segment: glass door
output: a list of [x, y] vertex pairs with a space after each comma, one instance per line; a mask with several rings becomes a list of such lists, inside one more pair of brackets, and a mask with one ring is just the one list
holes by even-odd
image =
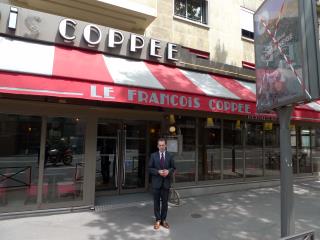
[[96, 191], [106, 191], [113, 194], [118, 194], [126, 192], [135, 192], [145, 189], [145, 176], [147, 156], [146, 150], [147, 148], [146, 138], [147, 132], [147, 124], [140, 122], [125, 122], [118, 123], [104, 120], [100, 120], [98, 124], [97, 154], [96, 165]]
[[145, 173], [147, 156], [146, 155], [146, 130], [147, 128], [145, 124], [129, 123], [123, 125], [122, 138], [123, 143], [122, 148], [122, 158], [121, 156], [122, 164], [120, 165], [122, 178], [121, 180], [122, 186], [121, 185], [122, 190], [137, 189], [141, 189], [145, 188]]
[[96, 169], [96, 190], [109, 190], [118, 191], [118, 179], [119, 171], [118, 166], [119, 158], [119, 142], [120, 128], [120, 124], [108, 122], [100, 122], [98, 125], [97, 148]]

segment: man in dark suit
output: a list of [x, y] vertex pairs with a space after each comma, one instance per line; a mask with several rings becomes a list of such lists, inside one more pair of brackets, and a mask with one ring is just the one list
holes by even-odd
[[[149, 165], [149, 171], [152, 177], [152, 184], [154, 200], [154, 212], [156, 220], [154, 225], [154, 229], [159, 229], [161, 224], [164, 228], [169, 228], [169, 224], [166, 221], [167, 214], [168, 208], [168, 203], [169, 191], [171, 183], [171, 177], [175, 170], [175, 165], [173, 157], [170, 153], [166, 151], [166, 140], [161, 137], [158, 141], [158, 147], [159, 151], [152, 153], [150, 158]], [[160, 208], [160, 199], [161, 201], [161, 211]]]

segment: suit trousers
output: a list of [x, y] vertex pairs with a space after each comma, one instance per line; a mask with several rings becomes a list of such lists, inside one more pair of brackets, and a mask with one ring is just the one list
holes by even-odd
[[[154, 212], [156, 220], [157, 221], [162, 221], [166, 220], [168, 208], [168, 201], [169, 193], [169, 189], [167, 189], [162, 187], [160, 188], [155, 188], [153, 189], [154, 205]], [[161, 202], [161, 212], [160, 209], [160, 200]]]

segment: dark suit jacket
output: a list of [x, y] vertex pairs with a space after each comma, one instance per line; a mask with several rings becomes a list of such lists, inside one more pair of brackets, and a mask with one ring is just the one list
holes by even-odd
[[152, 178], [152, 187], [158, 189], [162, 187], [166, 189], [169, 189], [171, 184], [171, 177], [175, 170], [175, 165], [174, 161], [173, 156], [172, 154], [166, 151], [165, 154], [165, 164], [164, 168], [168, 170], [169, 170], [169, 175], [168, 173], [167, 177], [162, 177], [157, 171], [161, 169], [160, 162], [160, 156], [159, 152], [156, 152], [152, 153], [149, 162], [149, 173], [151, 174]]

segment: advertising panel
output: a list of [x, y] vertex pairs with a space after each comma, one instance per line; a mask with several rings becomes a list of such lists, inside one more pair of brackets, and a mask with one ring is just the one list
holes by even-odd
[[256, 68], [256, 78], [257, 108], [258, 112], [263, 112], [272, 110], [282, 106], [307, 102], [319, 98], [318, 39], [316, 24], [315, 3], [311, 0], [266, 0], [254, 14], [255, 46]]

